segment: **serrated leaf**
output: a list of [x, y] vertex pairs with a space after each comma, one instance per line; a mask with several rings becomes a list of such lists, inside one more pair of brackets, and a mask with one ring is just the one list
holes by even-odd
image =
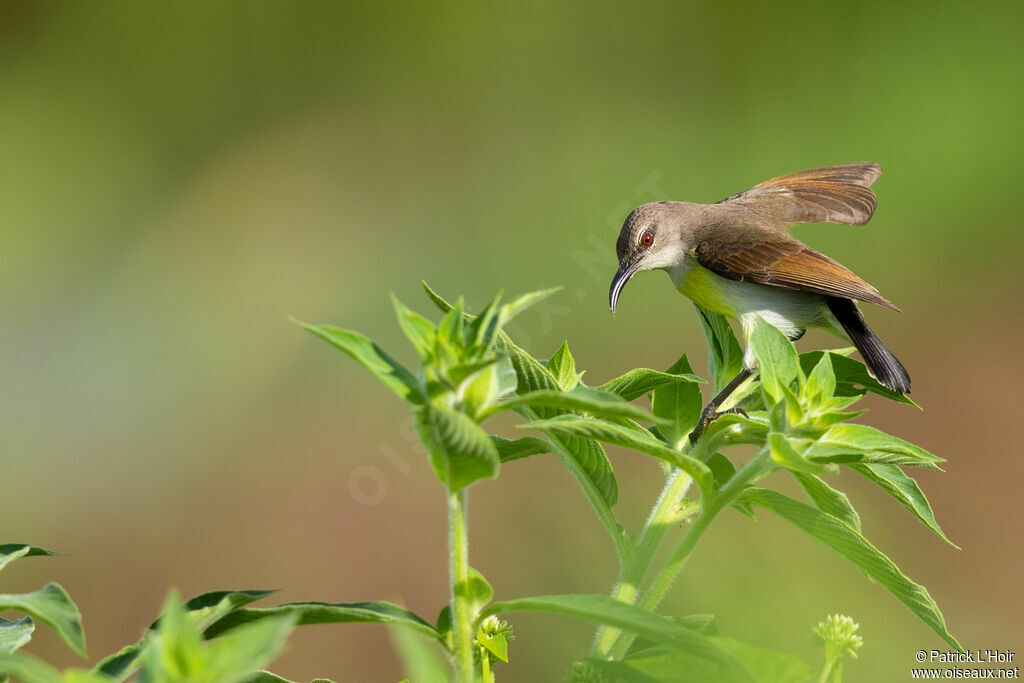
[[457, 492], [477, 480], [497, 476], [500, 461], [496, 447], [483, 429], [468, 416], [440, 405], [427, 404], [414, 411], [417, 430], [430, 455], [430, 460], [436, 475], [451, 492]]
[[554, 377], [560, 390], [567, 392], [578, 386], [581, 375], [577, 374], [574, 360], [569, 349], [567, 341], [563, 343], [556, 353], [547, 361], [546, 366]]
[[490, 439], [495, 443], [501, 463], [504, 463], [538, 454], [548, 453], [552, 450], [546, 441], [533, 437], [525, 437], [515, 440], [511, 440], [495, 435], [490, 435]]
[[433, 356], [436, 338], [436, 329], [433, 323], [421, 315], [408, 308], [392, 293], [391, 298], [400, 327], [405, 335], [413, 345], [422, 359], [427, 360]]
[[0, 594], [0, 611], [12, 609], [31, 615], [34, 619], [46, 624], [55, 630], [66, 643], [77, 653], [84, 657], [86, 653], [85, 637], [80, 612], [65, 590], [59, 584], [51, 582], [38, 591], [24, 594]]
[[791, 470], [790, 472], [820, 510], [841, 520], [857, 531], [861, 532], [861, 521], [858, 514], [852, 505], [847, 495], [841, 491], [834, 489], [821, 478], [813, 474]]
[[25, 616], [15, 620], [10, 620], [0, 617], [0, 654], [10, 654], [25, 645], [31, 639], [31, 635], [35, 628], [33, 620], [31, 616]]
[[45, 549], [41, 547], [27, 544], [17, 543], [9, 543], [5, 544], [0, 544], [0, 571], [7, 565], [15, 560], [23, 557], [40, 556], [58, 556], [59, 554]]
[[642, 428], [633, 428], [599, 419], [569, 415], [549, 419], [533, 421], [519, 426], [523, 428], [535, 428], [550, 434], [555, 434], [593, 439], [621, 446], [654, 456], [682, 470], [692, 477], [702, 490], [706, 490], [713, 480], [710, 471], [705, 464], [666, 445]]
[[442, 642], [438, 631], [430, 624], [414, 613], [395, 604], [381, 601], [342, 603], [311, 602], [290, 603], [268, 608], [244, 608], [229, 613], [210, 626], [204, 633], [205, 638], [218, 637], [246, 624], [287, 614], [296, 616], [296, 625], [339, 623], [375, 623], [404, 626], [424, 635]]
[[862, 396], [868, 392], [874, 393], [898, 402], [918, 407], [916, 403], [907, 396], [886, 388], [868, 374], [866, 367], [861, 362], [845, 356], [835, 351], [813, 351], [800, 354], [800, 363], [805, 373], [810, 373], [824, 354], [829, 354], [835, 380], [834, 396]]
[[595, 498], [599, 498], [605, 509], [599, 512], [599, 516], [611, 516], [610, 508], [616, 504], [618, 495], [617, 483], [610, 460], [600, 444], [592, 440], [564, 434], [553, 434], [548, 436], [561, 462], [579, 482], [593, 503], [597, 505]]
[[771, 490], [756, 488], [750, 488], [742, 494], [745, 500], [775, 512], [827, 545], [851, 561], [859, 568], [886, 588], [951, 646], [958, 650], [962, 649], [956, 639], [948, 632], [942, 613], [925, 588], [906, 577], [890, 559], [874, 547], [868, 540], [842, 520]]
[[714, 382], [714, 391], [716, 395], [741, 371], [743, 362], [743, 353], [729, 323], [723, 315], [709, 311], [694, 303], [696, 310], [704, 331], [708, 346], [708, 357], [709, 371]]
[[[651, 402], [653, 414], [659, 419], [659, 431], [669, 444], [676, 449], [680, 448], [699, 420], [703, 404], [700, 390], [696, 383], [689, 382], [677, 382], [662, 385], [654, 389]], [[669, 374], [692, 376], [692, 370], [684, 354], [667, 370]]]
[[792, 343], [776, 328], [759, 317], [755, 317], [753, 330], [749, 339], [758, 362], [762, 390], [773, 400], [769, 402], [766, 398], [766, 404], [780, 401], [785, 397], [784, 390], [789, 389], [802, 373], [795, 348]]
[[624, 603], [604, 595], [555, 595], [531, 597], [493, 603], [481, 613], [480, 619], [492, 614], [501, 614], [512, 611], [533, 611], [560, 615], [615, 627], [631, 632], [660, 644], [687, 652], [699, 657], [738, 669], [739, 665], [709, 638], [657, 614], [635, 605]]
[[570, 411], [587, 413], [596, 417], [625, 418], [648, 421], [654, 421], [654, 417], [646, 411], [634, 405], [624, 401], [618, 396], [612, 393], [586, 387], [577, 387], [571, 392], [540, 390], [518, 395], [498, 404], [493, 411], [515, 409], [524, 407], [550, 409], [561, 412]]
[[303, 328], [326, 341], [344, 352], [369, 371], [401, 398], [415, 404], [422, 404], [425, 400], [424, 389], [414, 376], [367, 337], [355, 332], [327, 325], [313, 325], [296, 321]]
[[909, 465], [938, 470], [938, 464], [944, 460], [913, 444], [866, 425], [842, 423], [831, 426], [805, 453], [805, 459], [821, 462], [848, 463], [870, 463], [900, 465]]
[[[835, 464], [815, 462], [808, 459], [797, 448], [791, 439], [784, 434], [777, 432], [769, 432], [767, 440], [767, 444], [772, 460], [781, 466], [792, 471], [813, 474], [818, 474], [828, 472], [835, 472], [839, 469]], [[801, 447], [806, 448], [808, 444], [804, 443]]]
[[703, 379], [693, 374], [673, 374], [669, 372], [662, 372], [646, 368], [637, 368], [630, 371], [595, 388], [616, 394], [626, 401], [632, 401], [653, 391], [660, 387], [675, 383], [705, 383]]
[[904, 472], [898, 466], [879, 464], [854, 464], [850, 468], [878, 485], [929, 528], [941, 539], [952, 546], [960, 549], [944, 533], [939, 526], [927, 498], [915, 480]]

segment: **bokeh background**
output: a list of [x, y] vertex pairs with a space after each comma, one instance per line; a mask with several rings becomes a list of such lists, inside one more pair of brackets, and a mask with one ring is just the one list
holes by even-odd
[[[274, 601], [393, 599], [432, 618], [446, 599], [445, 511], [442, 492], [415, 443], [406, 408], [353, 362], [298, 329], [287, 316], [361, 330], [406, 362], [413, 358], [393, 319], [388, 293], [433, 316], [419, 281], [479, 307], [499, 288], [511, 293], [560, 284], [565, 291], [518, 322], [518, 341], [541, 357], [568, 339], [589, 381], [597, 384], [633, 366], [666, 367], [684, 350], [703, 369], [704, 341], [691, 308], [659, 273], [639, 277], [626, 289], [615, 318], [606, 307], [617, 229], [632, 206], [655, 199], [715, 200], [778, 174], [863, 159], [882, 163], [878, 213], [868, 227], [798, 226], [796, 235], [850, 266], [906, 311], [868, 310], [869, 321], [909, 367], [922, 411], [870, 399], [867, 420], [948, 458], [946, 472], [919, 476], [945, 530], [963, 549], [945, 546], [886, 496], [843, 474], [870, 538], [932, 592], [965, 647], [1020, 650], [1022, 641], [1019, 344], [1023, 332], [1020, 197], [1024, 109], [1022, 3], [634, 3], [38, 2], [1, 0], [0, 22], [0, 540], [39, 543], [69, 556], [21, 561], [3, 573], [2, 592], [33, 590], [50, 578], [63, 583], [84, 612], [91, 662], [139, 637], [172, 586], [187, 596], [218, 588], [281, 588]], [[895, 599], [815, 540], [764, 513], [756, 523], [729, 512], [716, 521], [663, 608], [670, 613], [714, 612], [723, 633], [820, 661], [809, 628], [830, 611], [854, 615], [867, 642], [849, 680], [905, 681], [916, 650], [943, 645]], [[607, 592], [617, 574], [611, 546], [573, 481], [550, 456], [514, 463], [471, 491], [471, 558], [504, 598], [555, 592]], [[300, 628], [274, 670], [290, 678], [380, 682], [402, 678], [385, 628], [356, 625]], [[524, 613], [513, 620], [519, 637], [501, 681], [557, 680], [590, 643], [590, 625]], [[660, 486], [657, 464], [612, 448], [624, 520], [636, 530]], [[62, 665], [85, 665], [42, 628], [29, 650]], [[834, 342], [811, 333], [802, 348]]]

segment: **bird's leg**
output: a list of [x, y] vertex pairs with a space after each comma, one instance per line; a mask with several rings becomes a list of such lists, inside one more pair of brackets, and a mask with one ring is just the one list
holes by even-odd
[[746, 412], [739, 408], [733, 408], [729, 410], [719, 412], [718, 409], [741, 384], [752, 375], [754, 371], [744, 367], [707, 405], [703, 410], [697, 425], [689, 436], [691, 445], [695, 445], [704, 431], [710, 423], [723, 415], [730, 414], [740, 414], [746, 417]]

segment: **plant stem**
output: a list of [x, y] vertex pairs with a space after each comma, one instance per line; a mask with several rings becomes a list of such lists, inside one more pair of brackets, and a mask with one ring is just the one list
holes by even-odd
[[[639, 593], [639, 587], [651, 566], [655, 555], [666, 534], [678, 520], [679, 503], [688, 490], [692, 482], [692, 478], [679, 469], [674, 469], [669, 475], [658, 499], [651, 511], [636, 545], [636, 550], [628, 560], [622, 562], [619, 577], [611, 595], [614, 599], [631, 604], [635, 602]], [[621, 629], [602, 625], [598, 630], [592, 650], [593, 657], [606, 657], [611, 647], [622, 634]]]
[[[685, 534], [662, 571], [654, 578], [640, 603], [643, 608], [653, 611], [659, 604], [686, 563], [693, 549], [716, 515], [723, 509], [732, 504], [751, 483], [765, 474], [770, 468], [770, 457], [767, 450], [762, 450], [736, 472], [711, 500], [705, 501], [705, 505], [700, 514]], [[636, 634], [621, 632], [606, 652], [609, 659], [618, 659], [625, 655]]]
[[473, 654], [473, 617], [468, 592], [469, 584], [468, 537], [467, 512], [466, 508], [467, 496], [465, 489], [448, 495], [451, 602], [453, 636], [453, 657], [457, 682], [462, 683], [472, 683], [474, 679]]

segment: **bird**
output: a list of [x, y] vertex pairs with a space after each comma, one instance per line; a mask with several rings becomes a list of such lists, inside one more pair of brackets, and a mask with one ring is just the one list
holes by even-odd
[[712, 204], [671, 201], [650, 202], [634, 208], [623, 223], [616, 245], [618, 264], [609, 292], [609, 306], [614, 314], [622, 288], [638, 271], [666, 270], [677, 290], [701, 307], [739, 321], [745, 343], [742, 371], [708, 404], [690, 438], [693, 444], [710, 422], [722, 415], [740, 409], [718, 412], [719, 405], [758, 368], [750, 342], [757, 317], [774, 326], [794, 342], [810, 327], [823, 328], [852, 343], [863, 359], [870, 375], [890, 390], [903, 394], [910, 393], [911, 380], [904, 366], [868, 326], [857, 302], [865, 302], [900, 311], [874, 287], [833, 259], [809, 247], [791, 235], [788, 229], [794, 223], [827, 222], [848, 225], [866, 225], [876, 209], [877, 199], [870, 187], [881, 174], [881, 166], [870, 161], [797, 171], [771, 179]]

